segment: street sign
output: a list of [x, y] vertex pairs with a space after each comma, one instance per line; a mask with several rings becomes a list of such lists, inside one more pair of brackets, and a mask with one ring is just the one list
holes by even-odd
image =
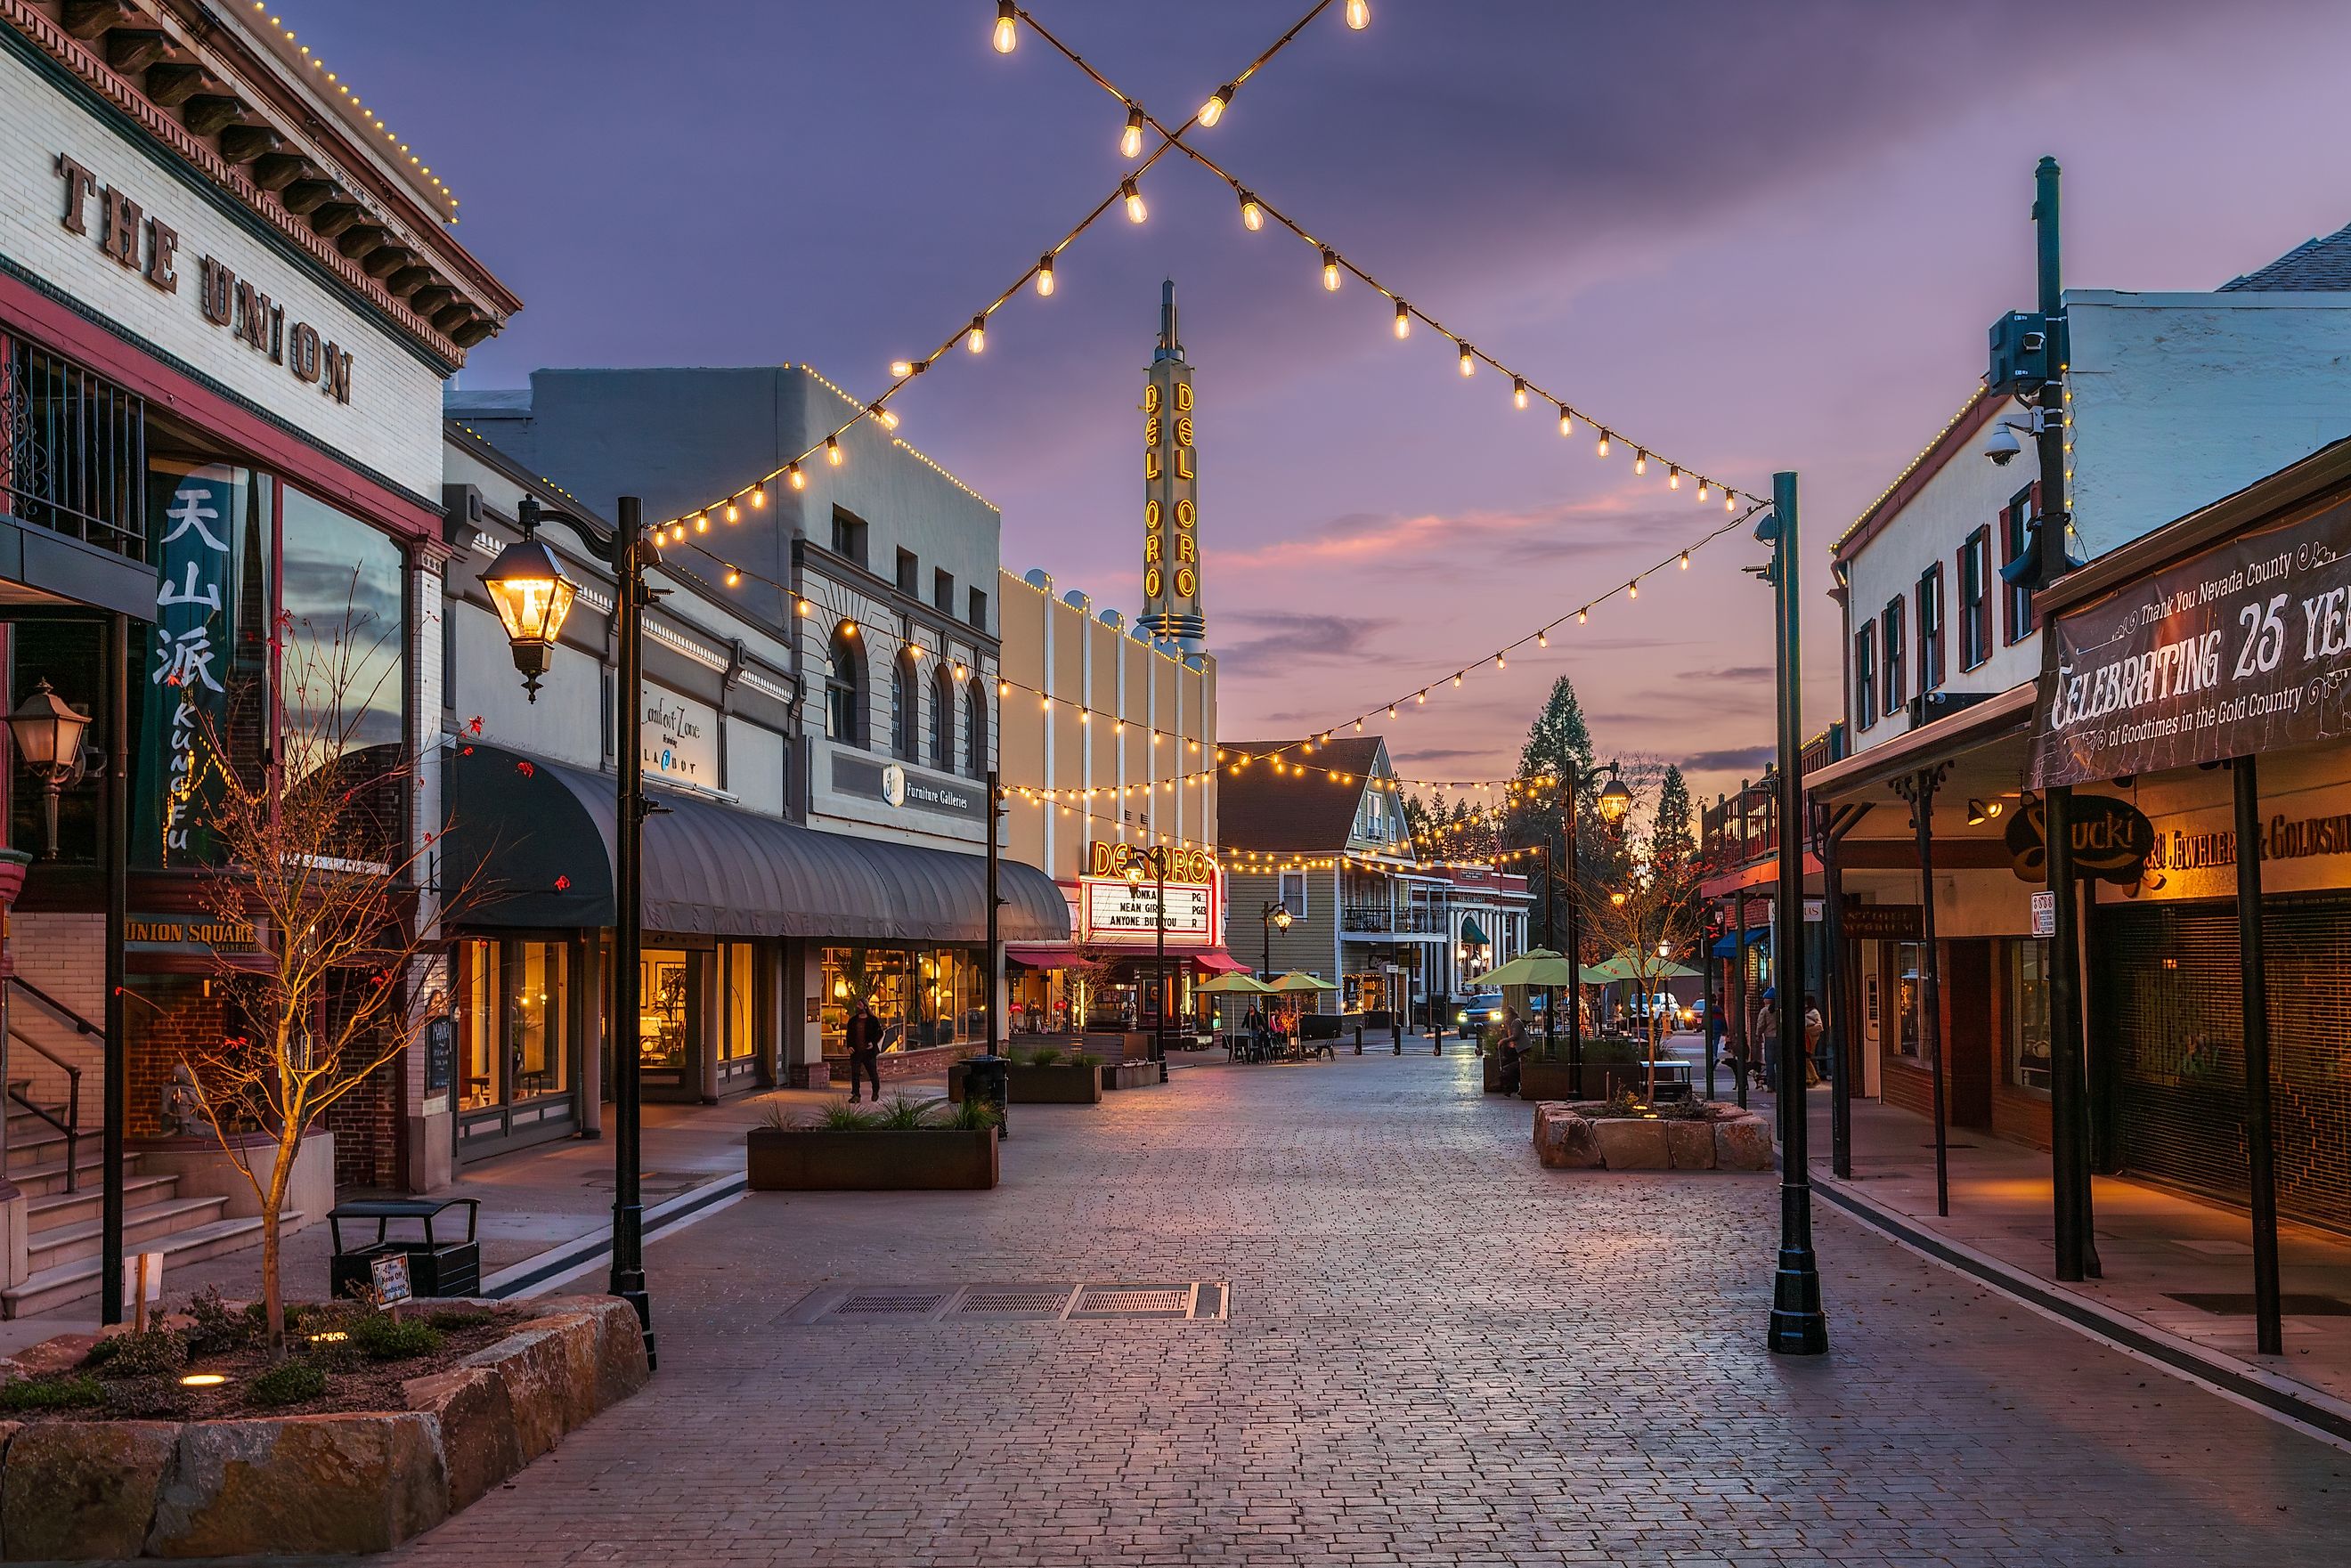
[[2053, 936], [2055, 925], [2055, 895], [2053, 891], [2044, 890], [2031, 894], [2031, 936], [2037, 938]]

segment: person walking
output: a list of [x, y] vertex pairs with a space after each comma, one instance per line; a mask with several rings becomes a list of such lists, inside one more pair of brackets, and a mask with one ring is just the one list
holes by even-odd
[[1515, 1096], [1520, 1092], [1522, 1063], [1525, 1053], [1524, 1022], [1514, 1009], [1507, 1009], [1497, 1049], [1497, 1088], [1506, 1095]]
[[1825, 1024], [1816, 998], [1813, 994], [1807, 993], [1804, 998], [1803, 1030], [1806, 1059], [1807, 1086], [1819, 1083], [1826, 1075], [1828, 1069], [1822, 1052], [1825, 1035]]
[[878, 1072], [882, 1031], [881, 1023], [866, 1000], [860, 998], [845, 1028], [851, 1085], [850, 1103], [860, 1102], [861, 1079], [872, 1087], [873, 1102], [878, 1104], [881, 1099]]
[[1755, 1022], [1755, 1037], [1761, 1044], [1761, 1082], [1766, 1090], [1777, 1093], [1780, 1063], [1779, 1022], [1775, 987], [1764, 989]]

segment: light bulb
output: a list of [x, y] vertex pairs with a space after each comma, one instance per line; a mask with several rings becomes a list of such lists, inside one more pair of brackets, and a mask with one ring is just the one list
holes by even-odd
[[1730, 492], [1726, 491], [1724, 497], [1724, 508], [1727, 514], [1735, 512], [1735, 499]]
[[806, 486], [806, 477], [798, 463], [788, 464], [787, 477], [791, 487], [796, 490], [804, 490]]
[[1698, 484], [1695, 498], [1699, 502], [1704, 503], [1708, 497], [1709, 489], [1708, 481], [1701, 476]]
[[1123, 182], [1122, 192], [1127, 214], [1131, 222], [1139, 225], [1144, 222], [1147, 216], [1147, 211], [1135, 181], [1131, 178]]
[[1501, 653], [1498, 653], [1495, 659], [1496, 668], [1499, 670], [1506, 668], [1505, 656]]
[[986, 334], [986, 319], [984, 315], [976, 315], [972, 319], [967, 331], [967, 345], [970, 352], [977, 354], [984, 351]]
[[1610, 442], [1607, 434], [1604, 431], [1598, 438], [1595, 448], [1596, 455], [1604, 459], [1610, 455]]
[[813, 606], [811, 601], [800, 598], [797, 602], [798, 613], [804, 618], [813, 614]]
[[1326, 246], [1322, 249], [1322, 259], [1323, 284], [1326, 291], [1336, 292], [1340, 286], [1341, 277], [1338, 257], [1333, 250]]
[[1425, 705], [1426, 698], [1426, 690], [1423, 689], [1417, 695], [1416, 700], [1417, 704]]
[[1346, 26], [1353, 30], [1364, 30], [1369, 26], [1370, 18], [1369, 0], [1346, 0], [1344, 17]]
[[1017, 44], [1017, 22], [1015, 0], [999, 0], [992, 40], [995, 50], [1000, 54], [1011, 54]]
[[1522, 410], [1528, 406], [1528, 397], [1526, 386], [1523, 377], [1513, 377], [1513, 401], [1516, 408]]
[[1686, 549], [1679, 556], [1679, 566], [1681, 570], [1687, 570], [1690, 564], [1690, 553]]
[[763, 509], [767, 503], [765, 488], [763, 485], [750, 493], [750, 503], [755, 509]]
[[1452, 685], [1458, 688], [1462, 685], [1463, 677], [1462, 673], [1458, 673], [1452, 679]]
[[1636, 449], [1636, 455], [1634, 466], [1634, 472], [1638, 476], [1646, 474], [1646, 455], [1645, 450]]
[[1008, 697], [1011, 688], [1009, 682], [1000, 681], [998, 688], [999, 697]]
[[1143, 142], [1144, 119], [1139, 105], [1131, 105], [1119, 144], [1120, 152], [1124, 158], [1132, 159], [1140, 155]]
[[1560, 434], [1563, 436], [1573, 435], [1573, 419], [1571, 412], [1563, 403], [1559, 410], [1559, 423]]
[[1466, 378], [1473, 375], [1475, 371], [1476, 362], [1474, 350], [1469, 344], [1459, 342], [1458, 367], [1460, 375]]
[[1578, 610], [1576, 618], [1579, 624], [1586, 623], [1588, 620], [1588, 608]]
[[1638, 591], [1638, 583], [1636, 579], [1628, 583], [1628, 597], [1632, 599], [1637, 599]]
[[1387, 716], [1394, 719], [1399, 716], [1397, 707], [1392, 704], [1387, 710]]
[[1036, 291], [1041, 297], [1050, 297], [1055, 292], [1056, 283], [1052, 256], [1049, 254], [1040, 257], [1036, 281]]
[[1241, 218], [1245, 228], [1251, 233], [1262, 230], [1264, 220], [1262, 208], [1253, 194], [1243, 189], [1238, 193]]
[[737, 570], [731, 568], [727, 572], [726, 580], [727, 586], [732, 587], [738, 585], [740, 580], [740, 573]]
[[725, 520], [729, 524], [738, 522], [740, 515], [738, 507], [731, 501], [726, 506], [725, 511]]
[[1670, 489], [1678, 489], [1680, 486], [1680, 472], [1677, 465], [1669, 465], [1669, 473], [1668, 485]]
[[829, 465], [836, 467], [841, 466], [843, 461], [843, 454], [836, 436], [829, 435], [826, 441], [826, 455]]
[[1411, 327], [1410, 309], [1405, 301], [1398, 299], [1395, 304], [1394, 325], [1395, 335], [1400, 340], [1409, 338]]
[[1204, 104], [1197, 116], [1197, 120], [1202, 129], [1211, 129], [1218, 123], [1236, 89], [1236, 84], [1228, 83], [1221, 87]]
[[914, 365], [912, 361], [902, 359], [893, 361], [890, 367], [890, 372], [893, 379], [904, 379], [914, 373]]
[[1538, 632], [1538, 647], [1548, 648], [1548, 643], [1547, 629]]

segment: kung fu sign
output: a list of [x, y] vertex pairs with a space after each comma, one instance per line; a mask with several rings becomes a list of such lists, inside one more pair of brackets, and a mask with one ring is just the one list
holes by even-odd
[[2351, 736], [2351, 501], [2306, 517], [2245, 533], [2053, 621], [2037, 702], [2031, 782], [2044, 787], [2148, 773]]

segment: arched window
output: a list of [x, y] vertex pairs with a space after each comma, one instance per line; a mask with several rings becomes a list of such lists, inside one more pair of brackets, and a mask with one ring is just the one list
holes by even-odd
[[975, 678], [967, 686], [965, 695], [965, 742], [966, 771], [971, 778], [983, 778], [987, 770], [989, 754], [987, 709], [983, 684]]
[[911, 651], [903, 651], [893, 664], [891, 693], [892, 713], [892, 747], [894, 755], [906, 761], [919, 761], [917, 747], [919, 693], [919, 682], [914, 671], [914, 659]]
[[941, 771], [950, 771], [954, 764], [953, 729], [955, 716], [954, 687], [950, 673], [943, 664], [934, 677], [930, 717], [930, 766]]
[[828, 653], [826, 677], [826, 715], [828, 737], [835, 742], [863, 748], [869, 744], [864, 717], [862, 650], [845, 622], [834, 633]]

